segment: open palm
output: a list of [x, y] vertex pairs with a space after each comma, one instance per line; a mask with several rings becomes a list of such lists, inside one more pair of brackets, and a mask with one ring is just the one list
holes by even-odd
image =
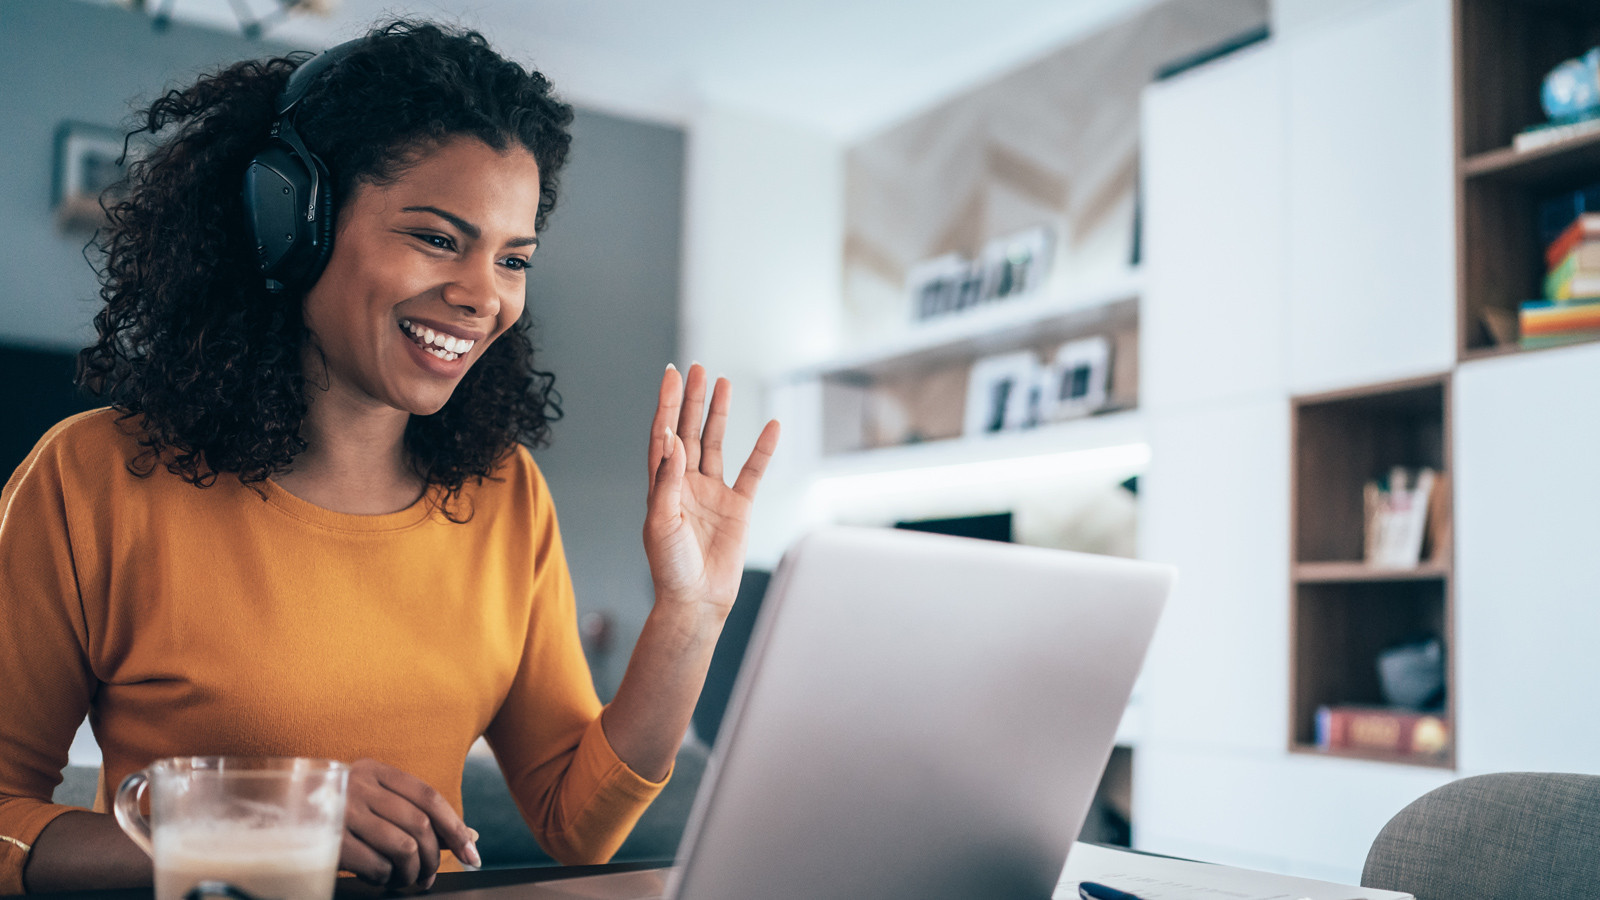
[[703, 367], [694, 364], [685, 379], [671, 366], [663, 376], [648, 455], [649, 484], [644, 540], [658, 603], [700, 603], [724, 615], [734, 601], [743, 569], [751, 507], [763, 473], [778, 443], [778, 422], [769, 420], [731, 487], [724, 482], [722, 447], [732, 390], [726, 379], [717, 379], [706, 407], [706, 376]]

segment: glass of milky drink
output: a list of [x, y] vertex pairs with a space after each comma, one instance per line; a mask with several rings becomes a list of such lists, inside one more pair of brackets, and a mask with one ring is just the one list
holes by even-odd
[[[262, 900], [329, 900], [333, 896], [343, 829], [349, 766], [339, 761], [302, 758], [182, 757], [161, 760], [125, 778], [117, 792], [113, 808], [119, 825], [154, 861], [155, 900], [179, 900], [203, 882], [211, 892], [228, 886]], [[149, 815], [143, 813], [147, 796]]]

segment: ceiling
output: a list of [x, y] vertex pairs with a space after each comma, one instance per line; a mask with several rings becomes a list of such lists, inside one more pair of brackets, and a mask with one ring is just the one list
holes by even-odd
[[[730, 107], [781, 120], [846, 141], [863, 137], [1147, 6], [1159, 0], [987, 0], [981, 6], [968, 0], [584, 0], [337, 0], [327, 18], [300, 14], [270, 28], [267, 37], [312, 49], [356, 35], [366, 26], [395, 13], [447, 19], [481, 30], [504, 52], [547, 73], [566, 98], [582, 106], [673, 124], [686, 124], [703, 104]], [[166, 3], [179, 20], [236, 30], [240, 5], [265, 15], [277, 0], [145, 0], [151, 7]]]

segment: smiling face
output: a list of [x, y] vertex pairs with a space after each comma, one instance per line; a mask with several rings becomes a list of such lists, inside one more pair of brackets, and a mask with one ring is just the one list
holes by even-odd
[[525, 270], [535, 246], [540, 172], [533, 156], [516, 144], [502, 153], [474, 138], [456, 137], [427, 152], [386, 184], [359, 183], [339, 214], [332, 253], [325, 271], [304, 298], [304, 318], [316, 345], [305, 357], [309, 383], [327, 387], [330, 396], [360, 407], [385, 407], [420, 416], [441, 410], [466, 372], [520, 317], [525, 301]]

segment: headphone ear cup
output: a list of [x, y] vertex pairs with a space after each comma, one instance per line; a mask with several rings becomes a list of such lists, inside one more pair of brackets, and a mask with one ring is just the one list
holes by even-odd
[[[331, 252], [332, 224], [331, 182], [325, 166], [312, 153], [310, 162], [318, 174], [314, 180], [311, 169], [285, 141], [275, 139], [254, 156], [246, 171], [242, 193], [248, 231], [269, 290], [276, 292], [306, 289], [318, 278]], [[313, 198], [313, 183], [319, 186]]]
[[319, 174], [320, 191], [316, 199], [315, 219], [309, 224], [313, 242], [311, 255], [297, 285], [297, 289], [308, 289], [319, 278], [331, 256], [334, 219], [332, 180], [326, 167], [316, 155], [312, 154], [312, 160]]

